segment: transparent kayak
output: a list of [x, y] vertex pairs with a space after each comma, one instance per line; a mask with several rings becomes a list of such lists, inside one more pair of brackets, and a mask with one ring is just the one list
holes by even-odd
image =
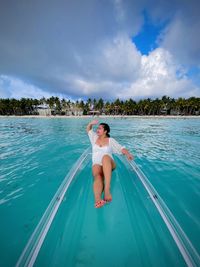
[[139, 267], [162, 266], [200, 266], [200, 258], [197, 252], [173, 215], [167, 207], [158, 192], [155, 190], [141, 170], [134, 161], [129, 162], [123, 155], [114, 155], [116, 161], [117, 167], [112, 174], [111, 186], [112, 202], [107, 204], [100, 208], [94, 208], [93, 179], [91, 165], [91, 152], [89, 147], [81, 156], [72, 168], [65, 178], [51, 201], [39, 223], [31, 236], [18, 261], [15, 266], [35, 266], [42, 267], [47, 266], [58, 267], [71, 266], [100, 267], [104, 266], [123, 267], [135, 266]]

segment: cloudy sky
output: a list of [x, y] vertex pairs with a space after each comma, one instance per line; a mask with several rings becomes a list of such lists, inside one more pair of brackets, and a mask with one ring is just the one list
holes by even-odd
[[56, 96], [74, 99], [102, 98], [108, 100], [133, 98], [138, 99], [149, 97], [153, 98], [165, 95], [176, 98], [181, 97], [200, 96], [200, 0], [83, 0], [0, 0], [0, 98], [13, 98], [29, 97], [36, 98]]

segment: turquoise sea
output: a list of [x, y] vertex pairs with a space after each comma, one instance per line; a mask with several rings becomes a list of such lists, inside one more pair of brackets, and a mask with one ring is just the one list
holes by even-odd
[[[76, 176], [65, 197], [50, 227], [34, 265], [42, 267], [48, 266], [94, 266], [120, 266], [152, 267], [163, 266], [187, 266], [166, 226], [141, 182], [135, 173], [129, 170], [118, 157], [114, 155], [118, 168], [113, 172], [111, 186], [112, 202], [98, 209], [94, 209], [94, 202], [92, 185], [91, 160], [86, 164]], [[5, 267], [15, 266], [23, 250], [51, 200], [62, 182], [71, 168], [90, 144], [86, 131], [86, 126], [93, 118], [5, 118], [0, 118], [0, 266]], [[105, 122], [109, 124], [111, 129], [111, 135], [120, 143], [126, 146], [135, 157], [135, 162], [144, 173], [170, 210], [187, 236], [197, 254], [200, 254], [200, 118], [99, 118], [99, 122]]]

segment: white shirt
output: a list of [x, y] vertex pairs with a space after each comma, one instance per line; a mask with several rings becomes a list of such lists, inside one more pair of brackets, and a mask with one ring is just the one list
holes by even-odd
[[97, 133], [92, 130], [94, 129], [90, 129], [88, 132], [88, 134], [90, 141], [92, 145], [92, 158], [93, 164], [98, 164], [102, 165], [102, 159], [103, 155], [108, 154], [112, 158], [113, 158], [111, 153], [122, 154], [122, 149], [126, 147], [121, 145], [113, 138], [111, 136], [109, 139], [109, 144], [105, 146], [100, 147], [100, 146], [96, 144], [96, 141], [98, 137]]

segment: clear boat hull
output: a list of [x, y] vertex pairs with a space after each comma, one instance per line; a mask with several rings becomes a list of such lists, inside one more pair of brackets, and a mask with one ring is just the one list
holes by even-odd
[[[63, 195], [63, 198], [41, 244], [33, 261], [27, 254], [21, 261], [24, 266], [33, 266], [41, 267], [46, 266], [50, 267], [79, 266], [96, 267], [109, 266], [130, 267], [135, 266], [139, 267], [174, 266], [187, 266], [170, 232], [147, 191], [135, 172], [118, 157], [114, 156], [116, 161], [117, 167], [112, 174], [111, 186], [112, 202], [107, 204], [100, 208], [94, 208], [93, 180], [91, 160], [91, 153], [86, 158], [85, 163], [79, 165], [78, 171], [74, 173], [73, 179], [68, 189]], [[22, 264], [19, 262], [18, 267]]]

